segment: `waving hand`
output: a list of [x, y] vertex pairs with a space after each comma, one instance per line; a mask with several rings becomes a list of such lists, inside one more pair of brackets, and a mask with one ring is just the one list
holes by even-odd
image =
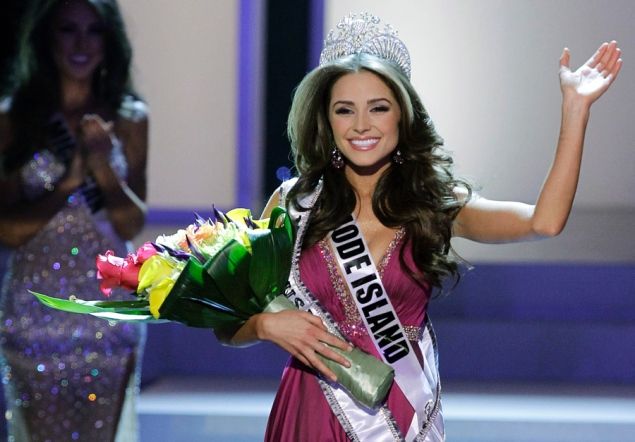
[[564, 95], [571, 94], [576, 94], [587, 100], [589, 105], [600, 97], [609, 87], [617, 76], [622, 65], [621, 52], [617, 45], [616, 40], [609, 43], [603, 43], [588, 61], [574, 71], [569, 68], [570, 56], [569, 48], [565, 48], [560, 58], [560, 84]]
[[574, 71], [569, 68], [570, 58], [569, 50], [565, 48], [560, 58], [560, 84], [562, 92], [562, 109], [560, 133], [553, 163], [535, 205], [513, 202], [491, 201], [484, 198], [473, 198], [459, 213], [456, 219], [453, 234], [482, 242], [510, 242], [558, 235], [565, 226], [572, 206], [579, 178], [585, 134], [591, 106], [610, 86], [617, 77], [622, 65], [621, 52], [614, 40], [600, 45], [596, 52], [581, 66]]

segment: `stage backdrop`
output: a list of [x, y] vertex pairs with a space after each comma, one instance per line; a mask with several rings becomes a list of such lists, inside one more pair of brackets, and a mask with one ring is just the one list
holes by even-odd
[[141, 0], [126, 0], [120, 2], [133, 44], [135, 84], [150, 106], [151, 120], [149, 170], [149, 206], [154, 209], [197, 209], [210, 206], [212, 202], [222, 207], [229, 207], [234, 203], [236, 194], [235, 178], [236, 162], [238, 27], [238, 0], [186, 0], [177, 2], [166, 0], [145, 1]]
[[484, 197], [534, 203], [553, 156], [560, 120], [560, 95], [558, 79], [558, 60], [564, 46], [569, 47], [575, 67], [583, 63], [603, 41], [618, 40], [623, 51], [625, 62], [617, 84], [594, 106], [587, 134], [582, 174], [573, 214], [565, 233], [553, 240], [523, 245], [487, 246], [455, 241], [456, 248], [465, 256], [476, 261], [635, 261], [635, 243], [632, 230], [635, 221], [635, 170], [635, 126], [632, 121], [635, 113], [635, 25], [635, 2], [628, 0], [597, 1], [593, 0], [514, 0], [416, 0], [354, 0], [342, 1], [326, 0], [324, 27], [328, 31], [348, 12], [370, 11], [396, 27], [410, 51], [412, 59], [412, 79], [448, 149], [454, 153], [458, 172], [478, 184]]

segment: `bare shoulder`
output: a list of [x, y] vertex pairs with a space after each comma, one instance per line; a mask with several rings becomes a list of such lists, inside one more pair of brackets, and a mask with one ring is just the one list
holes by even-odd
[[149, 124], [149, 114], [147, 105], [143, 101], [131, 96], [127, 96], [123, 101], [118, 111], [118, 118], [116, 122], [116, 129], [117, 134], [123, 142], [127, 149], [132, 145], [134, 150], [143, 150], [147, 149]]
[[286, 203], [286, 197], [289, 192], [295, 185], [298, 181], [298, 177], [294, 177], [285, 181], [279, 186], [278, 191], [280, 198], [280, 204], [283, 205]]
[[127, 95], [123, 100], [118, 111], [119, 118], [122, 122], [135, 123], [141, 123], [148, 120], [149, 116], [149, 110], [147, 104], [143, 101], [131, 95]]
[[261, 219], [267, 218], [275, 207], [284, 207], [286, 203], [287, 194], [291, 189], [297, 182], [298, 178], [294, 177], [281, 183], [275, 191], [271, 195], [262, 213]]
[[467, 204], [470, 200], [476, 197], [473, 191], [464, 186], [456, 186], [453, 188], [453, 192], [457, 200], [463, 205]]
[[260, 219], [264, 219], [269, 217], [273, 209], [282, 205], [281, 192], [282, 194], [282, 184], [273, 192], [269, 198], [265, 207], [263, 210]]
[[453, 190], [454, 195], [461, 205], [461, 208], [454, 220], [453, 225], [453, 236], [457, 236], [461, 237], [465, 236], [470, 221], [471, 215], [474, 210], [479, 210], [479, 206], [483, 200], [483, 199], [480, 195], [465, 187], [461, 186], [457, 186]]

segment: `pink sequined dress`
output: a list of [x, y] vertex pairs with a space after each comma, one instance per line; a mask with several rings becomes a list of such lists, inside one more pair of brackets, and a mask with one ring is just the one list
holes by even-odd
[[[291, 358], [284, 371], [269, 419], [265, 440], [278, 442], [305, 441], [349, 441], [348, 437], [327, 402], [313, 370], [308, 368], [296, 359]], [[339, 325], [340, 329], [354, 345], [380, 358], [365, 329], [354, 302], [346, 290], [346, 284], [337, 270], [337, 262], [324, 240], [302, 253], [300, 260], [300, 269], [303, 282], [319, 301], [324, 309], [328, 310]], [[397, 314], [410, 340], [416, 340], [423, 322], [430, 293], [417, 284], [404, 272], [399, 261], [399, 251], [403, 246], [403, 230], [399, 230], [378, 266], [379, 273]], [[387, 405], [401, 431], [404, 435], [415, 412], [399, 388], [394, 383], [387, 397]], [[415, 268], [409, 254], [405, 253], [406, 262], [410, 267]]]
[[[138, 389], [141, 351], [145, 330], [142, 326], [122, 323], [113, 325], [102, 319], [56, 311], [41, 305], [27, 290], [32, 290], [63, 298], [73, 295], [86, 299], [102, 299], [95, 273], [95, 256], [109, 249], [115, 250], [118, 256], [125, 256], [128, 247], [113, 231], [104, 211], [89, 207], [84, 194], [79, 192], [69, 198], [68, 202], [33, 239], [11, 252], [1, 292], [0, 347], [2, 355], [2, 377], [6, 400], [9, 441], [21, 442], [66, 441], [137, 441], [138, 436], [134, 398]], [[25, 186], [33, 186], [61, 166], [50, 152], [39, 153], [25, 166], [34, 169], [25, 172]], [[125, 170], [125, 160], [119, 146], [114, 152], [110, 162]], [[37, 194], [37, 189], [31, 188], [26, 191]]]

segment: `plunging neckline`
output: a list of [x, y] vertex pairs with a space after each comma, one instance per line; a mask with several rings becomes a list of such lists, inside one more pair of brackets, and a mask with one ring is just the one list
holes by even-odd
[[[352, 335], [367, 334], [367, 333], [355, 301], [349, 291], [336, 259], [329, 245], [329, 241], [325, 238], [318, 243], [321, 254], [327, 266], [330, 280], [333, 288], [343, 308], [346, 319], [344, 324], [339, 325], [343, 332]], [[383, 254], [377, 267], [379, 277], [383, 282], [385, 270], [391, 261], [395, 251], [402, 241], [405, 236], [405, 229], [401, 226], [395, 233], [392, 239]]]

